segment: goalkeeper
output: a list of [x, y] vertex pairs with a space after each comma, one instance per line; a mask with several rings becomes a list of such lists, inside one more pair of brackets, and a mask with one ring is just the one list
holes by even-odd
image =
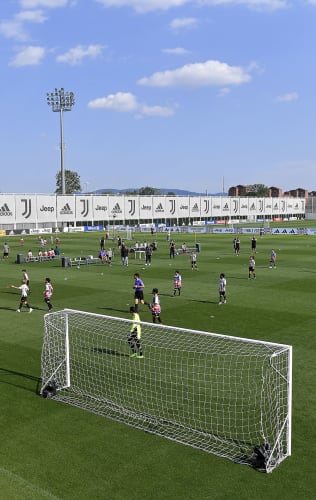
[[130, 312], [132, 316], [133, 321], [127, 340], [132, 351], [131, 357], [143, 358], [141, 343], [140, 341], [141, 337], [141, 331], [140, 318], [138, 313], [136, 312], [135, 307], [130, 307]]

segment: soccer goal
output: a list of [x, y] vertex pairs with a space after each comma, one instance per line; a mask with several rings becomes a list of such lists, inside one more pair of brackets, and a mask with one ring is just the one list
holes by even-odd
[[270, 472], [291, 454], [292, 352], [291, 346], [141, 322], [143, 358], [130, 357], [131, 350], [127, 340], [132, 321], [125, 319], [66, 309], [44, 315], [44, 333], [41, 364], [42, 378], [41, 396], [55, 399], [132, 426], [243, 464], [247, 464], [265, 472]]

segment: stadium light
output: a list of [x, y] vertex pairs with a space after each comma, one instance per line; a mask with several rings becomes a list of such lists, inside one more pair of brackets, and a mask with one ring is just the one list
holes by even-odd
[[72, 106], [75, 104], [75, 97], [73, 92], [65, 92], [64, 88], [59, 89], [55, 88], [54, 92], [47, 93], [47, 104], [52, 107], [52, 111], [60, 113], [60, 150], [61, 188], [62, 194], [65, 194], [65, 182], [64, 159], [64, 138], [63, 115], [64, 111], [71, 111]]

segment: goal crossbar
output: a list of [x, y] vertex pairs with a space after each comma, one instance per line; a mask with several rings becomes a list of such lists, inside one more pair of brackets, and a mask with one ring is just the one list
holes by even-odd
[[149, 323], [141, 322], [142, 333], [141, 342], [143, 357], [129, 357], [133, 353], [128, 338], [132, 324], [131, 320], [68, 309], [44, 315], [44, 331], [41, 364], [42, 383], [41, 394], [47, 396], [47, 389], [53, 387], [51, 396], [55, 399], [132, 426], [240, 463], [247, 464], [269, 473], [291, 454], [292, 358], [292, 346]]

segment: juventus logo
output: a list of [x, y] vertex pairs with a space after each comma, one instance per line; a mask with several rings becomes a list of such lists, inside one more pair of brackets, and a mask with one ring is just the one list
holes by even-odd
[[204, 207], [204, 212], [207, 214], [209, 211], [209, 201], [210, 200], [206, 199], [204, 201], [205, 209]]
[[82, 209], [81, 214], [83, 217], [87, 217], [87, 216], [89, 212], [89, 200], [83, 199], [81, 199], [80, 202], [82, 202], [83, 206], [83, 211]]
[[263, 200], [259, 200], [259, 212], [263, 212], [264, 204]]
[[233, 212], [236, 213], [238, 212], [238, 200], [234, 199], [233, 202]]
[[26, 219], [30, 217], [31, 213], [31, 199], [21, 199], [21, 201], [24, 205], [24, 212], [22, 212], [22, 217], [23, 215]]
[[175, 202], [175, 200], [169, 200], [170, 204], [171, 204], [170, 213], [171, 215], [175, 214], [176, 207]]
[[128, 201], [130, 205], [130, 208], [128, 212], [132, 217], [135, 213], [135, 207], [136, 205], [135, 200], [133, 200], [129, 199]]

